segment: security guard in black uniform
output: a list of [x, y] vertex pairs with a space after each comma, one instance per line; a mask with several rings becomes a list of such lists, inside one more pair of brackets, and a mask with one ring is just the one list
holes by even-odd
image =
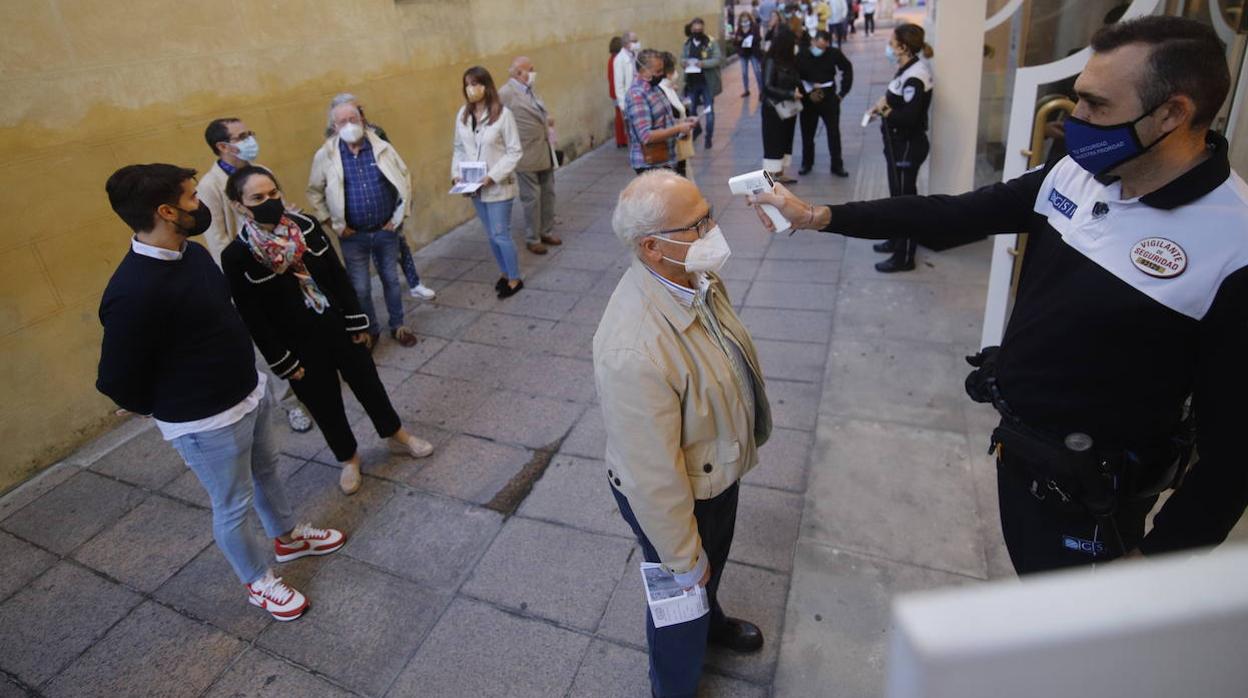
[[[877, 239], [907, 230], [922, 238], [971, 231], [987, 234], [1028, 231], [1030, 235], [1014, 309], [1001, 346], [977, 354], [966, 386], [974, 399], [993, 402], [1003, 417], [994, 437], [1003, 535], [1019, 574], [1222, 543], [1248, 505], [1248, 465], [1243, 442], [1248, 412], [1248, 185], [1230, 169], [1225, 138], [1208, 129], [1227, 95], [1230, 80], [1222, 45], [1209, 26], [1176, 17], [1151, 16], [1105, 26], [1092, 39], [1093, 54], [1075, 86], [1080, 102], [1066, 124], [1069, 156], [1010, 181], [958, 196], [915, 196], [833, 206], [811, 206], [781, 187], [750, 202], [776, 204], [796, 226]], [[1163, 489], [1176, 487], [1145, 536], [1145, 518]], [[1194, 447], [1200, 461], [1188, 464]]]
[[[853, 65], [838, 48], [832, 47], [830, 32], [819, 30], [811, 43], [800, 51], [797, 61], [801, 84], [803, 109], [799, 114], [802, 142], [802, 164], [798, 174], [807, 175], [813, 168], [816, 153], [815, 138], [820, 119], [825, 125], [831, 173], [840, 177], [849, 177], [843, 165], [840, 130], [839, 131], [840, 103], [853, 85]], [[838, 90], [837, 79], [838, 69], [840, 73], [840, 85]]]

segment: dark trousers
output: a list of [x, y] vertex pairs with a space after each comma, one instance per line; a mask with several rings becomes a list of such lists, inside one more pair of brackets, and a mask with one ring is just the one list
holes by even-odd
[[[917, 173], [928, 155], [930, 147], [927, 137], [922, 131], [906, 132], [892, 130], [885, 126], [884, 135], [884, 149], [886, 161], [890, 196], [900, 196], [917, 194]], [[893, 256], [900, 261], [912, 260], [915, 254], [917, 243], [913, 238], [893, 238], [891, 242], [894, 250]]]
[[[646, 611], [651, 686], [653, 693], [661, 698], [695, 696], [700, 678], [709, 630], [716, 624], [723, 622], [725, 615], [718, 602], [717, 591], [733, 538], [739, 493], [738, 483], [715, 497], [695, 502], [694, 512], [699, 534], [712, 571], [706, 590], [711, 611], [697, 620], [656, 629], [648, 605]], [[612, 486], [612, 491], [622, 516], [632, 529], [640, 544], [645, 562], [661, 562], [656, 551], [638, 524], [627, 499]]]
[[802, 169], [811, 169], [815, 161], [815, 138], [820, 119], [825, 125], [831, 171], [839, 171], [843, 169], [841, 142], [839, 129], [840, 101], [832, 89], [824, 89], [824, 99], [816, 104], [809, 96], [803, 98], [803, 110], [799, 115], [802, 140]]
[[415, 264], [414, 257], [407, 242], [402, 234], [398, 234], [397, 239], [399, 250], [399, 265], [405, 275], [409, 288], [414, 288], [420, 285], [421, 281]]
[[864, 33], [869, 36], [875, 31], [875, 17], [874, 13], [864, 13]]
[[713, 98], [709, 85], [704, 81], [697, 84], [690, 84], [686, 86], [685, 94], [692, 104], [692, 110], [688, 116], [697, 116], [700, 109], [705, 115], [703, 120], [704, 124], [705, 136], [708, 141], [713, 137], [715, 120], [714, 121]]
[[842, 21], [842, 22], [830, 24], [837, 46], [839, 47], [845, 42], [848, 30], [848, 21]]
[[349, 334], [344, 331], [304, 339], [294, 346], [305, 372], [302, 379], [290, 381], [290, 385], [299, 399], [310, 412], [338, 461], [347, 461], [356, 453], [358, 445], [350, 427], [344, 406], [339, 378], [340, 374], [366, 411], [379, 435], [384, 438], [394, 435], [402, 424], [390, 401], [366, 345], [352, 343]]
[[1122, 500], [1112, 521], [1099, 521], [1074, 502], [1062, 502], [1060, 494], [1038, 482], [1006, 452], [998, 460], [998, 494], [1003, 537], [1016, 572], [1021, 575], [1109, 561], [1138, 546], [1144, 535], [1145, 519], [1157, 501], [1157, 496], [1136, 500]]
[[798, 118], [782, 119], [769, 102], [765, 102], [762, 108], [762, 134], [765, 159], [780, 160], [786, 155], [791, 155], [794, 135]]

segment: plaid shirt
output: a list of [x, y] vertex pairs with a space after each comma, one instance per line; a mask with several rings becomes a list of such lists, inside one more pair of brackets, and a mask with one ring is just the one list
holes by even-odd
[[669, 128], [675, 125], [671, 112], [671, 106], [664, 92], [659, 87], [653, 87], [639, 76], [630, 87], [625, 96], [626, 110], [626, 118], [629, 134], [629, 153], [630, 165], [635, 169], [661, 167], [672, 167], [675, 163], [675, 138], [667, 140], [672, 159], [664, 163], [646, 164], [642, 149], [642, 144], [651, 131]]
[[358, 155], [352, 153], [348, 145], [340, 139], [339, 145], [344, 177], [345, 218], [347, 225], [358, 231], [373, 231], [382, 228], [392, 217], [398, 202], [397, 192], [378, 167], [370, 141], [365, 137]]

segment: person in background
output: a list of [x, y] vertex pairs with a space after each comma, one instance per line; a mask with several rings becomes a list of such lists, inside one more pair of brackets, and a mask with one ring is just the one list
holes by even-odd
[[277, 465], [278, 455], [272, 432], [267, 377], [255, 369], [253, 342], [231, 300], [228, 284], [208, 251], [187, 239], [204, 233], [211, 225], [212, 213], [195, 195], [195, 170], [167, 164], [123, 166], [110, 176], [105, 186], [111, 208], [133, 231], [128, 250], [109, 281], [98, 309], [103, 335], [96, 388], [126, 412], [153, 417], [158, 429], [204, 486], [211, 504], [213, 537], [246, 591], [248, 602], [269, 612], [279, 622], [298, 619], [309, 605], [306, 597], [274, 574], [264, 546], [256, 536], [253, 508], [272, 543], [278, 563], [313, 555], [325, 555], [340, 549], [346, 540], [342, 531], [297, 524]]
[[842, 47], [847, 35], [847, 26], [849, 14], [848, 0], [829, 0], [830, 4], [829, 20], [828, 20], [830, 32], [835, 39], [835, 43], [838, 48]]
[[761, 90], [762, 80], [762, 64], [763, 46], [762, 37], [757, 19], [748, 11], [740, 15], [734, 37], [738, 55], [743, 64], [741, 68], [744, 90], [741, 96], [745, 97], [750, 95], [750, 73], [753, 72], [755, 79]]
[[861, 11], [861, 4], [853, 0], [849, 0], [850, 11], [849, 9], [848, 25], [849, 33], [852, 34], [856, 33], [856, 23]]
[[360, 458], [345, 410], [339, 376], [340, 372], [381, 436], [390, 440], [392, 449], [418, 459], [432, 454], [433, 445], [405, 431], [391, 404], [369, 352], [368, 316], [363, 313], [347, 273], [332, 249], [327, 236], [314, 219], [286, 209], [279, 184], [270, 171], [257, 166], [243, 166], [228, 178], [226, 193], [233, 209], [245, 219], [241, 233], [222, 255], [223, 268], [235, 304], [256, 343], [282, 379], [288, 380], [298, 397], [312, 413], [336, 459], [342, 464], [339, 486], [346, 495], [354, 494], [361, 486]]
[[[202, 204], [211, 210], [213, 221], [202, 237], [215, 263], [220, 266], [220, 254], [238, 234], [242, 221], [228, 203], [225, 193], [226, 180], [236, 169], [252, 163], [259, 154], [259, 145], [254, 134], [239, 118], [228, 117], [212, 120], [205, 130], [205, 140], [217, 158], [196, 184], [196, 192]], [[285, 409], [289, 426], [295, 432], [304, 433], [312, 429], [312, 420], [300, 405], [294, 404]], [[269, 369], [261, 354], [256, 350], [257, 366], [275, 386], [274, 391], [279, 402], [286, 403], [292, 395], [288, 385], [277, 387], [276, 378]]]
[[470, 196], [487, 236], [497, 264], [503, 274], [494, 285], [498, 298], [503, 299], [513, 296], [523, 288], [517, 253], [510, 231], [512, 209], [517, 190], [515, 170], [524, 153], [515, 118], [510, 110], [503, 105], [489, 72], [481, 66], [473, 66], [462, 75], [462, 91], [465, 101], [455, 119], [452, 166], [452, 183], [461, 182], [460, 163], [468, 161], [484, 162], [487, 170], [483, 185]]
[[534, 90], [537, 72], [531, 60], [522, 56], [514, 59], [509, 70], [509, 80], [499, 90], [499, 98], [515, 119], [524, 153], [515, 170], [526, 226], [526, 247], [533, 254], [546, 255], [549, 246], [562, 245], [561, 239], [553, 234], [555, 211], [555, 190], [554, 173], [558, 163], [554, 149], [554, 120]]
[[765, 26], [769, 26], [773, 16], [777, 14], [777, 9], [778, 3], [774, 0], [762, 0], [760, 4], [759, 0], [754, 0], [754, 13], [763, 24]]
[[380, 332], [371, 293], [370, 258], [381, 280], [388, 314], [390, 335], [404, 347], [413, 347], [419, 339], [404, 323], [404, 311], [398, 277], [398, 240], [403, 222], [411, 211], [411, 180], [406, 164], [393, 147], [366, 127], [357, 104], [346, 102], [330, 107], [328, 115], [335, 131], [315, 153], [306, 194], [316, 218], [338, 235], [346, 267], [359, 300], [369, 320], [369, 329], [375, 344]]
[[797, 182], [794, 178], [785, 175], [785, 169], [789, 166], [798, 116], [796, 111], [786, 118], [777, 111], [791, 109], [801, 99], [800, 82], [795, 53], [795, 34], [782, 24], [776, 32], [764, 64], [764, 82], [762, 116], [762, 130], [764, 150], [764, 168], [777, 181], [784, 183]]
[[[822, 29], [817, 32], [811, 45], [800, 52], [797, 60], [799, 74], [803, 88], [803, 109], [799, 115], [802, 138], [802, 164], [799, 174], [806, 175], [813, 169], [815, 158], [815, 137], [820, 120], [825, 124], [831, 173], [840, 177], [849, 177], [843, 165], [840, 133], [839, 129], [840, 103], [852, 87], [853, 75], [852, 64], [840, 50], [830, 45], [830, 34]], [[838, 70], [840, 74], [840, 85], [838, 90], [837, 79]]]
[[[721, 93], [720, 67], [722, 63], [722, 55], [718, 42], [705, 33], [705, 24], [701, 18], [695, 18], [689, 23], [690, 34], [682, 49], [682, 57], [685, 67], [685, 96], [691, 100], [692, 117], [699, 116], [699, 108], [705, 125], [704, 149], [712, 149], [715, 120], [713, 105], [714, 97]], [[696, 128], [693, 138], [698, 137]]]
[[[672, 117], [679, 123], [685, 121], [687, 117], [687, 108], [676, 87], [678, 79], [678, 68], [675, 56], [669, 52], [662, 52], [664, 79], [660, 82], [659, 87], [667, 98], [671, 108]], [[688, 165], [693, 153], [693, 138], [681, 135], [676, 142], [676, 161], [674, 169], [678, 174], [686, 177], [690, 176]]]
[[[778, 31], [783, 24], [783, 19], [780, 11], [776, 11], [771, 14], [770, 19], [766, 21], [766, 28], [763, 35], [763, 49], [761, 62], [766, 63], [766, 55], [772, 44]], [[760, 79], [760, 93], [762, 90], [762, 85]]]
[[[399, 255], [399, 267], [403, 272], [409, 287], [410, 296], [419, 300], [430, 301], [436, 299], [436, 292], [431, 288], [423, 284], [419, 275], [411, 249], [404, 234], [397, 235]], [[383, 127], [367, 119], [363, 105], [358, 100], [352, 93], [340, 93], [331, 100], [331, 109], [342, 104], [354, 104], [358, 110], [365, 127], [375, 133], [377, 137], [389, 144], [391, 142]], [[333, 124], [328, 123], [325, 134], [327, 138], [333, 136], [335, 131]]]
[[619, 106], [621, 96], [616, 94], [615, 67], [615, 59], [624, 46], [622, 38], [617, 36], [611, 38], [609, 45], [610, 56], [607, 66], [607, 72], [609, 91], [609, 95], [612, 101], [615, 115], [614, 126], [615, 143], [617, 148], [625, 148], [628, 144], [626, 131], [624, 122], [623, 113]]
[[641, 43], [638, 39], [636, 33], [627, 29], [622, 35], [623, 46], [614, 58], [613, 67], [613, 91], [616, 101], [616, 105], [627, 127], [627, 110], [626, 95], [635, 80], [638, 60], [637, 55], [641, 50]]
[[664, 78], [662, 52], [647, 48], [639, 54], [636, 78], [626, 94], [626, 118], [629, 130], [630, 149], [629, 153], [630, 165], [638, 173], [651, 169], [674, 169], [676, 161], [676, 140], [679, 136], [693, 133], [694, 119], [678, 122], [673, 118], [668, 100], [660, 86]]
[[[932, 97], [932, 74], [926, 61], [919, 59], [932, 57], [932, 49], [925, 41], [923, 28], [913, 24], [902, 24], [895, 28], [886, 50], [891, 62], [899, 65], [894, 77], [888, 84], [885, 95], [872, 108], [873, 113], [880, 115], [889, 183], [890, 196], [904, 196], [917, 194], [917, 175], [931, 148], [927, 137], [928, 113]], [[914, 270], [917, 243], [913, 237], [897, 237], [872, 246], [876, 252], [892, 254], [890, 258], [874, 265], [882, 274]]]
[[875, 32], [875, 13], [877, 8], [877, 4], [876, 0], [864, 0], [861, 4], [861, 9], [864, 20], [864, 36], [869, 37]]

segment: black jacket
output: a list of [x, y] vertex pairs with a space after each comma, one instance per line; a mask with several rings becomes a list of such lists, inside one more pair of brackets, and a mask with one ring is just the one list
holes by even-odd
[[795, 64], [781, 64], [770, 58], [764, 62], [763, 79], [763, 92], [767, 101], [773, 104], [795, 99], [795, 92], [801, 84], [798, 71]]
[[809, 47], [802, 49], [799, 53], [797, 60], [799, 76], [801, 80], [815, 84], [830, 82], [836, 80], [838, 70], [840, 74], [839, 85], [832, 90], [838, 97], [842, 98], [851, 90], [853, 81], [853, 69], [852, 64], [841, 50], [835, 47], [829, 46], [820, 57], [814, 56]]
[[[1146, 554], [1221, 543], [1248, 505], [1248, 465], [1241, 438], [1248, 421], [1248, 373], [1243, 369], [1248, 347], [1248, 186], [1230, 171], [1225, 139], [1210, 133], [1210, 158], [1160, 189], [1135, 200], [1119, 201], [1110, 185], [1099, 182], [1068, 158], [1010, 180], [957, 196], [910, 196], [832, 206], [830, 232], [875, 239], [911, 236], [921, 241], [947, 235], [1030, 232], [1016, 299], [1000, 349], [996, 373], [1003, 399], [1025, 423], [1058, 436], [1081, 431], [1108, 448], [1144, 449], [1176, 433], [1185, 398], [1191, 394], [1196, 416], [1199, 461], [1159, 512], [1141, 548]], [[1149, 269], [1147, 243], [1161, 238], [1185, 248], [1176, 272], [1161, 275]]]
[[328, 299], [329, 305], [321, 315], [307, 306], [298, 281], [292, 272], [277, 274], [256, 259], [241, 235], [223, 250], [221, 257], [222, 266], [235, 303], [255, 343], [277, 376], [284, 379], [300, 367], [301, 348], [310, 343], [322, 342], [329, 333], [358, 333], [369, 329], [368, 317], [363, 313], [346, 271], [319, 224], [311, 218], [287, 211], [287, 216], [301, 227], [308, 248], [302, 260], [310, 275]]

